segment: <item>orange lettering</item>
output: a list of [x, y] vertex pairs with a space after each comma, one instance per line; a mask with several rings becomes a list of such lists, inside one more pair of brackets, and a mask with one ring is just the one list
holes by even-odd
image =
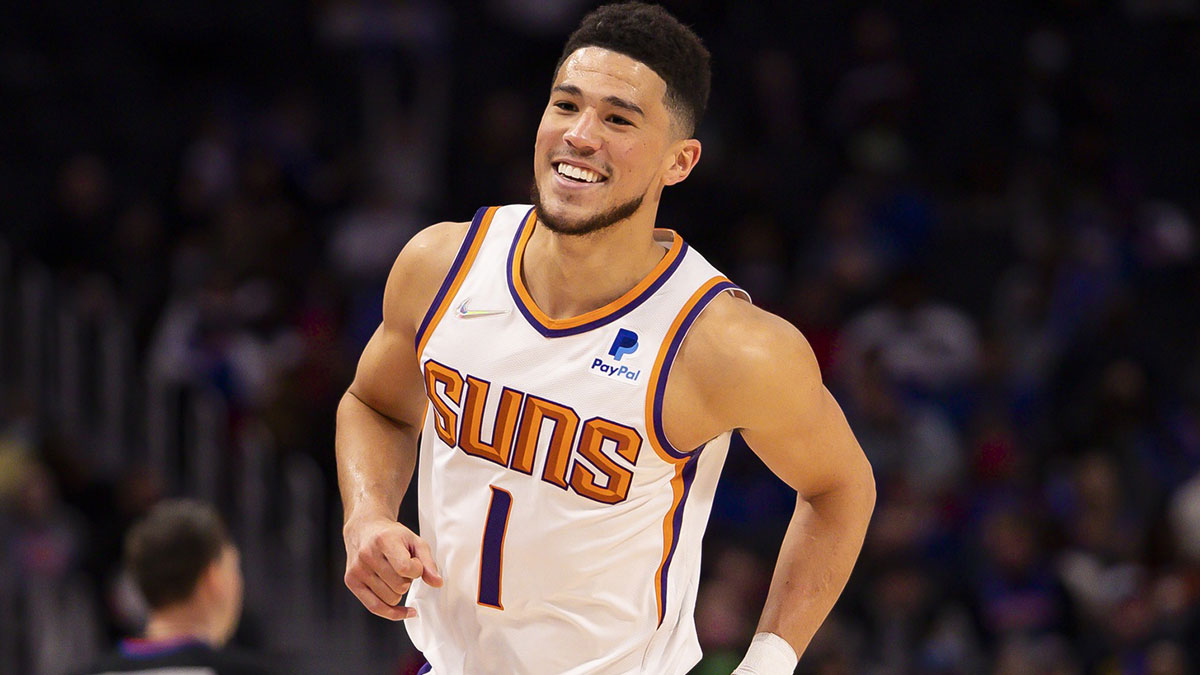
[[578, 494], [602, 503], [613, 504], [623, 501], [627, 496], [632, 480], [632, 471], [622, 466], [600, 450], [605, 439], [616, 443], [616, 454], [635, 465], [643, 441], [635, 429], [600, 418], [592, 418], [585, 422], [578, 449], [579, 454], [588, 460], [608, 478], [604, 487], [598, 484], [596, 474], [577, 461], [571, 473], [570, 485]]
[[579, 423], [579, 416], [573, 409], [531, 395], [527, 397], [511, 465], [513, 469], [532, 475], [536, 450], [542, 427], [547, 418], [554, 423], [542, 479], [563, 488], [567, 487], [566, 473], [575, 436]]
[[482, 421], [490, 384], [486, 381], [467, 375], [466, 401], [464, 406], [462, 427], [459, 439], [459, 447], [468, 454], [495, 462], [507, 468], [523, 395], [521, 392], [506, 388], [502, 390], [491, 442], [485, 442], [482, 438]]
[[430, 360], [425, 363], [425, 385], [428, 397], [432, 404], [435, 414], [435, 429], [440, 439], [449, 447], [455, 447], [456, 441], [457, 415], [436, 392], [436, 384], [440, 382], [443, 386], [443, 391], [456, 405], [460, 405], [463, 382], [461, 375], [455, 370]]

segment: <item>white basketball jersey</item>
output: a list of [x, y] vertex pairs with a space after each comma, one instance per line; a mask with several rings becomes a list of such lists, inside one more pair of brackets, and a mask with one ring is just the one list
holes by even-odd
[[655, 230], [667, 253], [647, 278], [611, 304], [573, 319], [551, 319], [537, 308], [521, 278], [522, 255], [536, 223], [532, 207], [517, 205], [482, 209], [476, 214], [456, 259], [418, 331], [416, 345], [429, 400], [419, 453], [420, 534], [430, 545], [446, 584], [438, 590], [416, 580], [406, 602], [419, 613], [405, 625], [437, 675], [685, 673], [701, 658], [693, 618], [699, 575], [701, 542], [730, 436], [726, 433], [698, 449], [674, 449], [665, 437], [660, 412], [671, 364], [688, 329], [707, 304], [721, 292], [742, 293], [670, 230]]

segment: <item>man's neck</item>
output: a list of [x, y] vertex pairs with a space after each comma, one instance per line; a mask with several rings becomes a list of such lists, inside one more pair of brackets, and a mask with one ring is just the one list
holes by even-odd
[[145, 638], [151, 640], [167, 640], [183, 638], [193, 638], [217, 646], [218, 640], [208, 621], [203, 617], [202, 613], [190, 607], [177, 607], [157, 611], [152, 614], [147, 624], [145, 632]]
[[598, 309], [619, 298], [649, 274], [666, 253], [666, 249], [653, 240], [653, 220], [648, 223], [623, 221], [597, 232], [582, 236], [557, 234], [537, 224], [523, 255], [521, 272], [526, 285], [540, 309], [553, 319], [567, 319]]

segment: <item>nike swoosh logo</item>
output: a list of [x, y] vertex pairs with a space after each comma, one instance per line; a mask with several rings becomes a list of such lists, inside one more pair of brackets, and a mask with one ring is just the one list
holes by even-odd
[[459, 318], [472, 318], [507, 314], [512, 310], [508, 308], [502, 309], [468, 309], [469, 297], [459, 305], [456, 311]]

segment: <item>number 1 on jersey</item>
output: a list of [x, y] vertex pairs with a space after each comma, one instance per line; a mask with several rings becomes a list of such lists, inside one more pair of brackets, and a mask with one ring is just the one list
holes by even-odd
[[492, 493], [482, 539], [478, 596], [478, 603], [502, 610], [501, 597], [501, 588], [503, 553], [503, 547], [512, 500], [511, 493], [495, 486], [490, 486]]

